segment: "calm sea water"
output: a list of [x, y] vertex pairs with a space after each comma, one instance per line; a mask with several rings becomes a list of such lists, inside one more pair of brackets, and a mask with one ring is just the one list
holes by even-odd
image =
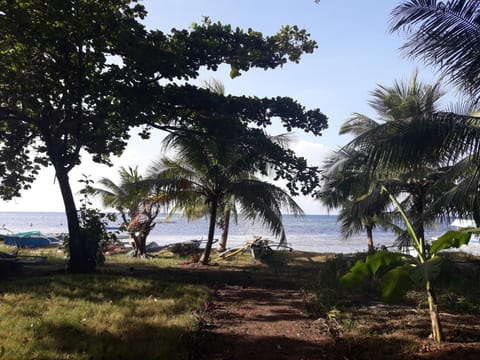
[[[342, 239], [339, 226], [335, 215], [307, 215], [300, 218], [285, 214], [284, 221], [288, 243], [296, 250], [321, 252], [344, 253], [363, 251], [367, 250], [366, 236], [363, 232], [348, 239]], [[38, 230], [47, 233], [68, 232], [65, 213], [39, 212], [0, 212], [0, 225], [14, 232]], [[167, 222], [161, 220], [165, 217], [161, 215], [158, 219], [155, 227], [152, 231], [148, 241], [154, 241], [161, 245], [194, 239], [207, 239], [208, 223], [206, 219], [189, 222], [185, 219], [176, 215]], [[257, 236], [275, 240], [270, 231], [258, 223], [254, 224], [241, 220], [238, 225], [231, 224], [228, 246], [241, 245]], [[391, 246], [395, 237], [390, 233], [379, 230], [374, 232], [374, 242], [376, 246], [384, 245]], [[447, 229], [444, 225], [437, 228], [428, 230], [426, 234], [426, 239], [438, 236]], [[220, 237], [221, 231], [217, 229], [215, 236]]]

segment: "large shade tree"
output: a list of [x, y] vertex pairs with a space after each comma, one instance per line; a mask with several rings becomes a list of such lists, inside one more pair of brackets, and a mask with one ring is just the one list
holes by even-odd
[[[81, 162], [81, 149], [91, 154], [95, 161], [108, 164], [112, 155], [119, 155], [125, 147], [132, 127], [144, 125], [142, 135], [147, 138], [152, 128], [169, 129], [188, 128], [189, 124], [203, 122], [206, 117], [190, 115], [208, 114], [212, 111], [238, 113], [241, 117], [243, 126], [263, 115], [257, 125], [266, 125], [279, 116], [287, 128], [299, 127], [318, 135], [326, 127], [326, 117], [318, 110], [306, 110], [290, 98], [265, 99], [216, 95], [191, 85], [177, 85], [174, 80], [189, 80], [197, 77], [202, 66], [215, 71], [220, 64], [230, 64], [232, 76], [237, 76], [253, 67], [272, 69], [291, 61], [298, 62], [304, 53], [311, 53], [316, 46], [304, 29], [287, 26], [281, 28], [278, 34], [267, 37], [252, 30], [245, 31], [208, 20], [187, 30], [173, 30], [169, 35], [157, 30], [148, 31], [140, 21], [146, 16], [145, 8], [133, 0], [55, 0], [44, 2], [33, 0], [0, 0], [0, 180], [0, 195], [4, 200], [19, 196], [22, 189], [28, 189], [42, 166], [53, 165], [63, 198], [70, 236], [70, 250], [69, 269], [73, 272], [94, 271], [95, 261], [89, 254], [86, 241], [82, 238], [74, 199], [69, 182], [69, 172]], [[291, 189], [308, 193], [316, 184], [315, 170], [308, 167], [304, 161], [293, 153], [275, 153], [278, 176], [286, 178]], [[255, 145], [258, 151], [265, 150], [265, 139], [259, 136]]]
[[[206, 205], [209, 210], [209, 224], [206, 248], [200, 260], [204, 264], [208, 264], [213, 241], [217, 217], [220, 209], [233, 198], [239, 205], [242, 215], [247, 219], [258, 220], [270, 228], [274, 235], [278, 236], [282, 242], [286, 242], [286, 236], [282, 222], [282, 209], [297, 215], [303, 214], [302, 210], [284, 190], [272, 184], [258, 179], [251, 175], [254, 170], [264, 166], [264, 160], [261, 153], [245, 153], [249, 131], [257, 131], [252, 129], [246, 131], [244, 135], [238, 134], [232, 134], [227, 138], [211, 132], [198, 129], [199, 133], [195, 135], [191, 134], [187, 135], [177, 133], [167, 138], [167, 145], [177, 151], [174, 159], [163, 157], [155, 163], [149, 170], [151, 182], [168, 192], [170, 199], [180, 208], [200, 206]], [[279, 146], [272, 141], [271, 146]]]

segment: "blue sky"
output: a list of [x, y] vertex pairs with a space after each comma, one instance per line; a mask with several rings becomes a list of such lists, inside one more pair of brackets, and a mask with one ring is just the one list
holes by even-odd
[[[143, 2], [149, 13], [144, 21], [147, 27], [168, 32], [174, 27], [178, 29], [188, 28], [193, 22], [201, 22], [204, 16], [220, 22], [245, 29], [250, 28], [268, 35], [276, 33], [282, 25], [296, 25], [307, 30], [318, 43], [318, 48], [314, 54], [305, 55], [299, 64], [288, 64], [281, 68], [266, 71], [259, 69], [252, 70], [233, 80], [228, 77], [229, 69], [223, 65], [217, 73], [203, 72], [196, 83], [200, 84], [213, 77], [222, 81], [228, 93], [235, 95], [248, 95], [261, 97], [288, 96], [297, 100], [307, 108], [318, 108], [329, 117], [329, 129], [319, 138], [296, 131], [293, 147], [299, 155], [306, 157], [312, 165], [319, 165], [324, 154], [348, 142], [349, 138], [337, 135], [340, 124], [354, 112], [375, 116], [368, 105], [370, 93], [378, 84], [389, 85], [396, 79], [408, 79], [417, 67], [420, 72], [420, 78], [426, 82], [433, 82], [437, 77], [434, 69], [424, 67], [422, 63], [401, 56], [399, 49], [403, 40], [403, 34], [390, 34], [388, 30], [389, 14], [400, 1], [396, 0], [322, 0], [318, 5], [312, 0], [149, 0]], [[82, 165], [72, 171], [70, 178], [75, 192], [81, 188], [77, 181], [84, 173], [95, 179], [103, 176], [115, 178], [118, 166], [138, 165], [142, 172], [160, 153], [161, 134], [157, 134], [147, 142], [134, 137], [122, 157], [114, 160], [115, 167], [111, 168], [94, 164], [85, 157]], [[63, 202], [52, 169], [45, 169], [31, 189], [23, 193], [22, 198], [7, 202], [0, 201], [0, 211], [63, 211]], [[318, 202], [305, 198], [297, 198], [307, 214], [326, 213]], [[274, 127], [270, 130], [274, 133], [282, 132], [281, 127]], [[450, 102], [453, 96], [448, 95], [445, 103]]]

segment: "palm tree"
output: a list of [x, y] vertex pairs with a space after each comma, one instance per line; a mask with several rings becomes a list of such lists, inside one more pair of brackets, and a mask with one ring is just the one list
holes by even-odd
[[449, 1], [423, 0], [408, 0], [397, 6], [392, 12], [391, 31], [404, 30], [409, 38], [402, 48], [407, 55], [423, 59], [427, 64], [439, 67], [443, 74], [447, 75], [451, 82], [471, 95], [477, 100], [480, 93], [480, 2], [476, 0], [453, 0]]
[[[420, 57], [430, 64], [439, 68], [453, 83], [472, 97], [473, 102], [478, 104], [480, 91], [480, 2], [472, 0], [454, 0], [446, 2], [418, 0], [405, 2], [394, 9], [392, 15], [391, 31], [405, 30], [409, 38], [403, 47], [404, 52], [413, 57]], [[446, 158], [457, 163], [446, 175], [451, 180], [456, 177], [458, 184], [448, 191], [437, 205], [452, 214], [473, 217], [480, 227], [479, 202], [478, 198], [480, 179], [477, 172], [480, 155], [479, 149], [480, 131], [478, 118], [468, 112], [455, 110], [448, 114], [433, 114], [432, 131], [449, 135], [439, 139], [438, 153], [446, 154]], [[417, 151], [424, 151], [420, 146]]]
[[241, 213], [245, 218], [253, 220], [260, 220], [264, 225], [268, 226], [274, 235], [279, 237], [281, 241], [286, 241], [286, 237], [282, 222], [282, 211], [283, 207], [297, 216], [303, 214], [302, 210], [284, 190], [272, 184], [259, 180], [252, 176], [255, 166], [255, 159], [241, 152], [241, 142], [235, 142], [233, 138], [227, 140], [222, 137], [218, 137], [206, 132], [200, 133], [191, 132], [186, 136], [182, 134], [174, 134], [166, 138], [166, 147], [176, 149], [176, 157], [172, 159], [164, 157], [155, 162], [149, 170], [149, 180], [168, 193], [171, 201], [179, 208], [192, 207], [207, 205], [210, 217], [208, 235], [205, 251], [200, 260], [204, 264], [208, 264], [214, 237], [215, 227], [219, 210], [228, 198], [234, 196], [235, 202], [240, 205]]
[[[438, 151], [438, 134], [428, 131], [435, 126], [425, 119], [432, 119], [431, 115], [437, 111], [437, 103], [443, 94], [440, 89], [440, 80], [432, 85], [426, 85], [418, 81], [418, 72], [414, 72], [408, 83], [395, 81], [392, 87], [380, 86], [373, 92], [373, 98], [369, 103], [376, 111], [379, 117], [378, 121], [361, 114], [354, 114], [342, 127], [342, 133], [351, 133], [357, 136], [344, 148], [351, 152], [355, 151], [364, 154], [362, 165], [363, 172], [369, 174], [367, 178], [375, 180], [403, 199], [402, 204], [407, 210], [415, 228], [417, 234], [424, 242], [424, 226], [438, 214], [426, 211], [429, 206], [440, 196], [439, 191], [435, 189], [435, 185], [439, 179], [445, 172], [447, 167], [442, 162], [442, 153]], [[421, 146], [425, 149], [420, 153], [416, 150]]]
[[93, 195], [99, 197], [102, 201], [104, 207], [109, 208], [113, 208], [120, 213], [123, 222], [122, 226], [127, 227], [133, 217], [136, 216], [140, 202], [145, 195], [149, 192], [144, 186], [140, 185], [141, 178], [142, 178], [138, 171], [138, 167], [132, 168], [119, 167], [118, 174], [120, 182], [116, 184], [113, 180], [103, 177], [96, 182], [102, 187], [90, 187], [88, 192]]
[[155, 225], [154, 221], [166, 199], [165, 194], [157, 191], [157, 189], [150, 187], [144, 182], [138, 171], [138, 167], [132, 168], [121, 167], [118, 171], [120, 182], [116, 183], [112, 180], [104, 177], [97, 181], [101, 187], [89, 187], [88, 192], [93, 195], [101, 198], [104, 207], [110, 207], [116, 209], [120, 214], [122, 218], [122, 227], [129, 231], [134, 241], [135, 248], [134, 256], [146, 256], [146, 240], [150, 232]]
[[[231, 220], [238, 224], [238, 210], [236, 206], [236, 200], [234, 195], [229, 195], [224, 198], [221, 204], [219, 204], [219, 213], [217, 217], [217, 224], [222, 230], [218, 248], [219, 252], [226, 250], [226, 246], [228, 237]], [[210, 210], [208, 205], [204, 203], [202, 204], [186, 204], [182, 210], [184, 215], [190, 220], [194, 220], [203, 217], [208, 217], [210, 214]], [[264, 134], [270, 142], [284, 149], [288, 149], [291, 141], [291, 137], [290, 134], [284, 133], [278, 135], [272, 136]], [[209, 81], [204, 81], [204, 88], [214, 93], [221, 95], [225, 95], [225, 88], [222, 82], [216, 79], [212, 79]], [[164, 141], [167, 146], [174, 135], [168, 135]], [[266, 174], [270, 175], [269, 165], [268, 160], [264, 169]], [[251, 174], [245, 174], [245, 176], [251, 176], [256, 179], [254, 176], [255, 170], [253, 167]], [[178, 205], [172, 209], [171, 214], [172, 214], [178, 210]]]
[[367, 236], [368, 253], [374, 252], [373, 230], [378, 224], [384, 227], [387, 223], [385, 215], [388, 202], [388, 197], [381, 193], [376, 181], [366, 171], [364, 166], [366, 156], [359, 151], [345, 148], [331, 154], [324, 162], [322, 166], [323, 184], [322, 189], [316, 194], [318, 199], [330, 210], [341, 208], [337, 218], [341, 225], [342, 235], [346, 238], [365, 229]]

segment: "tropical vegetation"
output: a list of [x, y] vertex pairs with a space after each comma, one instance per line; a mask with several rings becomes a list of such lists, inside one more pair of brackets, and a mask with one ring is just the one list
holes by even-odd
[[122, 223], [119, 230], [127, 230], [133, 240], [134, 250], [133, 256], [146, 256], [146, 241], [151, 231], [156, 225], [155, 221], [161, 209], [165, 209], [167, 194], [155, 188], [146, 185], [138, 171], [138, 167], [130, 168], [121, 167], [118, 172], [120, 180], [118, 184], [108, 178], [102, 178], [97, 180], [98, 186], [90, 185], [83, 190], [87, 193], [101, 198], [104, 207], [115, 209], [121, 217]]
[[238, 138], [232, 137], [227, 140], [204, 130], [197, 129], [197, 134], [190, 133], [186, 136], [178, 133], [172, 134], [165, 139], [165, 146], [176, 150], [176, 156], [172, 159], [164, 156], [154, 163], [148, 171], [150, 183], [168, 193], [168, 201], [173, 202], [177, 208], [189, 209], [208, 208], [209, 224], [206, 248], [200, 260], [204, 265], [209, 262], [217, 219], [221, 209], [226, 210], [234, 203], [238, 203], [243, 217], [254, 221], [259, 220], [265, 225], [269, 227], [273, 234], [279, 237], [281, 242], [286, 242], [286, 236], [282, 221], [282, 210], [286, 210], [296, 215], [300, 215], [304, 213], [287, 192], [275, 185], [258, 179], [251, 174], [263, 164], [262, 154], [255, 155], [254, 153], [247, 155], [243, 149], [245, 145], [243, 137]]
[[403, 2], [392, 10], [391, 25], [391, 32], [402, 31], [408, 38], [402, 48], [405, 55], [423, 60], [428, 64], [441, 71], [450, 82], [477, 100], [480, 93], [480, 75], [479, 49], [478, 45], [480, 41], [480, 17], [478, 0], [454, 0], [448, 1], [426, 0], [410, 0]]
[[[378, 277], [382, 278], [382, 296], [388, 303], [394, 303], [399, 301], [413, 284], [419, 284], [425, 286], [432, 328], [432, 334], [434, 341], [441, 342], [445, 339], [441, 325], [436, 293], [434, 289], [434, 282], [442, 273], [442, 257], [440, 251], [446, 249], [467, 244], [471, 235], [476, 230], [465, 230], [451, 231], [446, 233], [433, 242], [430, 249], [426, 249], [424, 240], [418, 237], [412, 224], [402, 207], [390, 193], [389, 196], [403, 218], [417, 256], [385, 251], [380, 251], [369, 257], [364, 261], [358, 260], [348, 273], [341, 278], [343, 285], [348, 286], [354, 286], [368, 278]], [[382, 191], [387, 192], [386, 188], [382, 187]]]
[[[318, 193], [320, 199], [331, 208], [341, 207], [340, 218], [343, 222], [344, 235], [361, 230], [362, 225], [366, 228], [371, 250], [371, 231], [376, 223], [396, 229], [394, 215], [389, 207], [388, 198], [381, 195], [381, 186], [385, 186], [394, 194], [401, 197], [403, 206], [412, 220], [417, 236], [424, 239], [424, 225], [439, 219], [440, 207], [433, 206], [443, 193], [452, 185], [450, 180], [438, 181], [447, 170], [447, 166], [435, 153], [435, 138], [432, 134], [421, 139], [417, 136], [399, 138], [406, 130], [411, 135], [420, 133], [426, 121], [432, 121], [431, 115], [438, 110], [438, 102], [442, 95], [439, 81], [432, 85], [424, 84], [418, 80], [418, 73], [414, 72], [409, 82], [394, 82], [393, 86], [380, 86], [373, 92], [370, 104], [377, 112], [379, 119], [375, 120], [365, 115], [356, 113], [341, 126], [340, 133], [355, 135], [354, 139], [326, 160], [323, 167], [326, 186]], [[433, 153], [421, 159], [415, 151], [414, 144], [418, 142], [430, 147]], [[395, 153], [375, 151], [379, 148], [395, 148]], [[400, 236], [399, 245], [409, 238]]]
[[[435, 137], [434, 144], [430, 141], [418, 143], [415, 149], [421, 162], [425, 155], [430, 156], [434, 154], [445, 162], [449, 162], [453, 166], [446, 175], [456, 183], [448, 191], [440, 205], [447, 213], [472, 218], [476, 221], [477, 226], [480, 226], [480, 215], [478, 209], [478, 196], [479, 180], [478, 176], [479, 142], [479, 119], [474, 111], [478, 109], [478, 97], [480, 86], [479, 78], [480, 70], [476, 53], [480, 42], [479, 29], [479, 5], [477, 1], [456, 0], [447, 2], [411, 0], [398, 6], [392, 12], [391, 31], [402, 31], [407, 34], [408, 39], [403, 48], [405, 54], [414, 57], [420, 57], [441, 71], [447, 80], [458, 87], [469, 103], [474, 105], [460, 111], [435, 112], [431, 114], [430, 119], [425, 119], [429, 123], [423, 123], [419, 136]], [[382, 146], [374, 149], [376, 154], [390, 150]], [[401, 135], [405, 139], [413, 134], [406, 131]]]
[[445, 78], [464, 92], [467, 106], [455, 107], [441, 111], [436, 105], [442, 94], [439, 81], [433, 85], [418, 83], [416, 72], [408, 85], [396, 82], [393, 87], [378, 86], [370, 103], [380, 117], [381, 123], [361, 114], [355, 114], [343, 124], [341, 132], [354, 135], [354, 139], [324, 162], [323, 171], [325, 186], [317, 195], [330, 208], [340, 207], [344, 231], [358, 231], [361, 223], [369, 231], [375, 217], [385, 213], [386, 207], [384, 201], [374, 201], [373, 216], [370, 200], [375, 197], [380, 189], [388, 193], [394, 207], [406, 223], [409, 242], [415, 248], [417, 256], [382, 251], [370, 256], [364, 261], [358, 261], [342, 279], [344, 284], [351, 286], [367, 278], [374, 279], [378, 277], [383, 278], [383, 296], [388, 301], [398, 300], [411, 283], [424, 284], [427, 294], [434, 341], [442, 342], [443, 337], [433, 284], [441, 273], [442, 263], [439, 251], [467, 243], [473, 230], [446, 233], [427, 248], [424, 235], [425, 224], [456, 216], [472, 218], [480, 225], [478, 202], [479, 119], [475, 110], [478, 105], [480, 68], [478, 64], [479, 24], [479, 5], [477, 1], [455, 0], [447, 2], [431, 0], [410, 0], [396, 7], [392, 13], [392, 31], [404, 30], [409, 38], [403, 48], [407, 55], [424, 59], [428, 64], [439, 67]]
[[[176, 151], [173, 158], [162, 156], [142, 178], [136, 168], [120, 168], [120, 183], [103, 177], [98, 188], [89, 186], [85, 194], [94, 194], [119, 212], [127, 229], [134, 235], [137, 255], [145, 255], [145, 244], [161, 206], [170, 205], [191, 217], [209, 214], [207, 245], [200, 261], [208, 265], [217, 223], [224, 224], [221, 248], [225, 248], [230, 216], [240, 214], [250, 220], [263, 222], [284, 243], [287, 237], [281, 221], [284, 208], [299, 216], [303, 213], [290, 195], [314, 193], [330, 210], [338, 209], [344, 237], [366, 229], [369, 257], [356, 263], [340, 281], [348, 287], [382, 279], [382, 295], [387, 302], [398, 301], [412, 284], [422, 285], [426, 291], [434, 341], [444, 340], [434, 287], [443, 271], [442, 250], [466, 244], [474, 230], [449, 232], [427, 246], [425, 239], [425, 225], [455, 216], [473, 218], [480, 227], [480, 118], [477, 113], [480, 91], [480, 3], [473, 0], [407, 0], [392, 11], [391, 31], [403, 31], [407, 36], [403, 53], [440, 69], [444, 80], [458, 87], [469, 104], [465, 109], [439, 107], [441, 80], [431, 85], [420, 82], [416, 71], [408, 82], [396, 82], [391, 86], [377, 86], [369, 103], [378, 115], [376, 119], [355, 112], [342, 126], [340, 133], [355, 137], [326, 159], [320, 172], [324, 182], [319, 190], [319, 172], [291, 150], [278, 144], [264, 129], [276, 118], [289, 132], [295, 127], [319, 136], [327, 126], [326, 117], [318, 109], [308, 110], [290, 98], [264, 98], [226, 95], [218, 83], [204, 90], [191, 84], [202, 66], [215, 70], [224, 63], [230, 66], [232, 78], [252, 68], [274, 69], [314, 51], [316, 44], [305, 31], [294, 26], [283, 26], [276, 35], [266, 37], [252, 30], [245, 31], [205, 19], [202, 24], [193, 24], [191, 30], [173, 30], [168, 34], [143, 26], [146, 10], [134, 0], [54, 0], [49, 2], [0, 0], [0, 198], [9, 200], [29, 188], [43, 166], [53, 165], [63, 198], [68, 221], [69, 271], [90, 272], [99, 264], [100, 238], [105, 230], [100, 215], [82, 206], [79, 216], [69, 181], [69, 174], [81, 161], [81, 153], [89, 153], [97, 163], [110, 164], [111, 157], [122, 153], [134, 127], [145, 139], [155, 130], [166, 131], [165, 147]], [[206, 297], [204, 290], [188, 289], [198, 295], [192, 306], [185, 306], [187, 290], [175, 288], [169, 293], [169, 285], [127, 278], [115, 284], [120, 288], [107, 293], [98, 287], [112, 289], [111, 279], [67, 278], [50, 275], [38, 283], [49, 295], [46, 301], [59, 304], [49, 317], [30, 309], [28, 319], [11, 310], [26, 297], [38, 297], [37, 283], [2, 284], [5, 301], [0, 319], [13, 327], [18, 316], [23, 330], [30, 324], [31, 333], [15, 332], [15, 346], [30, 357], [48, 357], [52, 336], [109, 333], [109, 339], [137, 338], [137, 316], [154, 319], [141, 332], [161, 329], [167, 319], [153, 303], [161, 298], [162, 308], [171, 305], [178, 315], [191, 314], [178, 328], [192, 327], [192, 313]], [[406, 223], [401, 238], [415, 249], [416, 255], [374, 250], [373, 229], [378, 226], [398, 229], [399, 218]], [[285, 180], [290, 194], [277, 186], [259, 179], [271, 172]], [[116, 357], [126, 348], [115, 349], [102, 342], [98, 351]], [[72, 304], [79, 312], [63, 318], [62, 303]], [[146, 305], [132, 295], [146, 288], [150, 291]], [[166, 354], [145, 352], [146, 356], [162, 357]], [[82, 338], [76, 353], [87, 347]], [[88, 305], [78, 301], [77, 297], [89, 299]], [[0, 264], [11, 271], [10, 261]], [[73, 346], [65, 342], [60, 349]], [[145, 342], [158, 341], [148, 336]], [[91, 302], [99, 309], [92, 312]]]
[[[169, 35], [157, 30], [147, 30], [142, 21], [148, 13], [136, 0], [66, 0], [39, 2], [34, 0], [1, 1], [0, 6], [0, 129], [0, 194], [3, 200], [19, 196], [22, 189], [28, 189], [42, 166], [53, 165], [64, 202], [70, 237], [69, 271], [86, 272], [95, 270], [95, 262], [90, 260], [87, 243], [82, 234], [69, 178], [69, 172], [80, 163], [82, 150], [89, 153], [96, 162], [108, 164], [112, 155], [120, 155], [126, 146], [132, 127], [141, 126], [141, 136], [148, 138], [152, 129], [187, 129], [191, 125], [201, 123], [206, 127], [216, 127], [218, 123], [209, 123], [202, 114], [236, 114], [243, 120], [238, 124], [245, 128], [254, 117], [256, 126], [265, 126], [278, 116], [286, 129], [300, 128], [319, 136], [326, 125], [326, 117], [318, 109], [308, 110], [290, 98], [225, 97], [188, 84], [188, 80], [197, 78], [202, 65], [215, 71], [222, 63], [231, 66], [231, 76], [235, 77], [252, 68], [274, 69], [290, 61], [298, 62], [303, 54], [313, 52], [316, 45], [307, 32], [295, 26], [283, 26], [276, 35], [268, 37], [252, 30], [246, 31], [206, 20], [201, 24], [193, 24], [191, 30], [173, 30]], [[317, 185], [318, 179], [315, 169], [306, 166], [305, 161], [290, 152], [269, 153], [276, 161], [276, 170], [279, 176], [286, 179], [290, 188], [308, 193]], [[266, 137], [259, 133], [255, 143], [249, 143], [259, 152], [266, 150]], [[179, 85], [173, 80], [187, 80], [187, 84]], [[231, 133], [238, 129], [229, 127], [222, 130]], [[264, 114], [260, 120], [256, 114]]]

